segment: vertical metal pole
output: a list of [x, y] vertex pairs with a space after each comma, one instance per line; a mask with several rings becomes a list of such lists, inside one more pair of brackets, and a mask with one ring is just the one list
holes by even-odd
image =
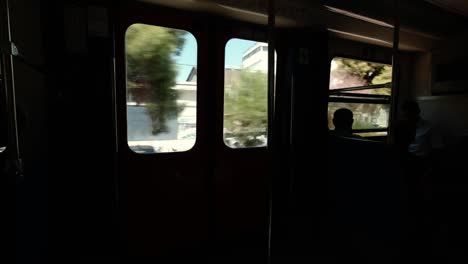
[[399, 46], [400, 19], [399, 10], [399, 0], [394, 0], [394, 32], [393, 36], [392, 67], [393, 71], [392, 76], [392, 83], [391, 112], [389, 124], [389, 139], [392, 144], [394, 140], [395, 120], [397, 119], [397, 115], [400, 84], [399, 82], [400, 78], [400, 69]]
[[11, 127], [10, 132], [10, 142], [9, 146], [12, 150], [11, 151], [12, 160], [14, 160], [14, 164], [16, 171], [16, 176], [19, 177], [18, 180], [22, 180], [24, 175], [23, 174], [23, 168], [19, 143], [18, 121], [17, 116], [16, 93], [15, 89], [14, 60], [15, 53], [17, 53], [16, 48], [13, 43], [12, 34], [11, 22], [10, 5], [10, 1], [6, 0], [6, 9], [7, 23], [8, 37], [10, 52], [9, 56], [5, 56], [5, 71], [7, 71], [5, 75], [5, 85], [7, 93], [7, 100], [8, 110], [12, 112], [9, 116], [9, 123]]
[[[268, 52], [268, 138], [268, 150], [270, 161], [274, 160], [273, 159], [276, 148], [276, 141], [274, 138], [273, 134], [275, 111], [275, 42], [275, 29], [276, 17], [275, 10], [275, 0], [268, 0], [268, 43], [269, 47]], [[269, 181], [269, 192], [268, 237], [268, 263], [271, 263], [271, 244], [272, 236], [271, 238], [272, 230], [272, 183], [274, 170], [271, 170]]]

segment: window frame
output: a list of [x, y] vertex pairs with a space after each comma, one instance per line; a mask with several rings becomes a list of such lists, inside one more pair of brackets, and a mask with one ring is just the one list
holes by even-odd
[[[392, 110], [392, 100], [393, 88], [392, 82], [381, 84], [362, 86], [348, 87], [330, 90], [329, 86], [328, 89], [327, 108], [330, 102], [339, 103], [351, 103], [370, 104], [389, 105], [389, 112], [393, 111]], [[330, 58], [329, 69], [329, 76], [331, 76], [331, 65], [332, 61], [336, 58], [341, 58], [345, 59], [356, 60], [373, 63], [389, 65], [392, 69], [392, 77], [394, 73], [393, 70], [393, 65], [387, 61], [381, 61], [372, 59], [362, 58], [347, 55], [335, 54]], [[355, 91], [375, 89], [384, 89], [388, 87], [391, 91], [390, 95], [355, 94], [353, 93], [348, 93], [351, 91]], [[389, 116], [388, 124], [386, 128], [353, 129], [352, 130], [353, 133], [362, 133], [383, 132], [387, 132], [387, 137], [390, 130], [391, 125]], [[373, 138], [371, 136], [366, 138]], [[344, 97], [340, 98], [340, 95]]]

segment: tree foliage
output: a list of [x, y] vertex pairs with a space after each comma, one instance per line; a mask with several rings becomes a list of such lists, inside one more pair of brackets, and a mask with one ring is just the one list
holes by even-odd
[[152, 130], [153, 134], [167, 132], [167, 120], [176, 117], [182, 107], [177, 104], [178, 92], [172, 89], [175, 85], [177, 73], [176, 66], [172, 56], [179, 54], [184, 44], [184, 31], [142, 24], [134, 24], [127, 29], [126, 36], [127, 82], [128, 92], [134, 99], [138, 103], [145, 103], [153, 125]]
[[344, 71], [349, 74], [353, 75], [358, 76], [366, 82], [366, 85], [375, 84], [380, 84], [388, 82], [391, 82], [391, 67], [388, 65], [370, 62], [350, 59], [342, 58], [335, 58], [334, 60], [338, 65], [338, 69]]
[[[392, 80], [392, 67], [389, 65], [370, 62], [344, 58], [334, 58], [332, 68], [330, 82], [330, 89], [363, 86], [390, 83]], [[389, 109], [386, 105], [359, 103], [334, 103], [329, 106], [329, 127], [333, 127], [332, 120], [334, 111], [342, 107], [348, 108], [353, 111], [355, 117], [353, 127], [355, 129], [361, 129], [380, 128], [388, 125], [384, 120], [388, 121]], [[353, 91], [353, 93], [371, 94], [378, 95], [391, 95], [391, 88], [382, 88], [380, 89], [372, 89]]]
[[232, 86], [226, 88], [225, 97], [225, 101], [224, 126], [228, 134], [236, 140], [240, 146], [248, 147], [261, 145], [265, 143], [268, 120], [268, 109], [267, 74], [262, 72], [250, 72], [246, 70], [241, 70], [240, 75], [240, 81]]
[[[343, 80], [344, 85], [340, 88], [356, 86], [363, 86], [381, 84], [390, 83], [392, 80], [392, 67], [389, 65], [344, 58], [335, 58], [333, 61], [335, 66], [331, 73], [331, 82], [333, 83], [334, 79]], [[374, 89], [372, 90], [366, 90], [362, 93], [373, 94], [377, 94], [390, 95], [390, 89]]]

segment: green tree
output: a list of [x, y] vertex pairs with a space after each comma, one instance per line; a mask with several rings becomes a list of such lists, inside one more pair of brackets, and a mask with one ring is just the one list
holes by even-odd
[[[332, 61], [335, 63], [331, 73], [331, 83], [334, 83], [337, 79], [340, 86], [338, 88], [362, 86], [381, 84], [390, 83], [392, 80], [392, 67], [389, 65], [344, 58], [336, 58]], [[376, 122], [381, 116], [381, 110], [382, 110], [388, 113], [388, 109], [384, 105], [361, 103], [342, 103], [338, 106], [350, 109], [354, 114], [356, 116], [364, 114], [370, 115], [372, 120], [368, 120], [366, 121], [356, 118], [352, 128], [356, 129], [362, 129], [379, 128], [379, 126]], [[391, 95], [391, 88], [381, 88], [379, 89], [372, 89], [353, 91], [355, 93], [381, 95]], [[339, 108], [334, 108], [329, 110], [329, 127], [332, 127], [332, 120], [333, 112]]]
[[263, 143], [261, 136], [266, 136], [267, 131], [268, 117], [267, 113], [268, 109], [267, 74], [262, 72], [250, 72], [245, 70], [241, 70], [238, 84], [235, 84], [231, 87], [226, 87], [225, 100], [224, 126], [227, 130], [228, 137], [234, 137], [241, 145], [246, 147], [259, 145]]
[[[334, 61], [337, 66], [332, 73], [332, 78], [336, 78], [345, 79], [351, 77], [353, 77], [360, 80], [360, 85], [364, 86], [369, 85], [383, 84], [388, 83], [392, 81], [392, 67], [389, 65], [358, 60], [342, 58], [335, 58]], [[372, 90], [366, 90], [362, 93], [373, 94], [377, 94], [390, 95], [390, 89], [376, 89]]]
[[153, 125], [152, 130], [153, 134], [167, 132], [167, 120], [176, 117], [182, 108], [177, 102], [178, 95], [177, 91], [172, 89], [175, 85], [175, 81], [177, 73], [176, 66], [172, 56], [179, 54], [184, 44], [184, 31], [142, 24], [134, 24], [127, 29], [126, 36], [127, 80], [128, 93], [134, 98], [137, 103], [145, 103]]

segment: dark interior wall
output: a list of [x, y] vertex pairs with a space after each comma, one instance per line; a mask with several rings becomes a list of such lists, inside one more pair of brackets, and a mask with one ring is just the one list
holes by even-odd
[[326, 31], [313, 31], [309, 29], [285, 31], [278, 44], [282, 52], [282, 62], [279, 82], [283, 84], [279, 89], [284, 101], [279, 103], [279, 109], [287, 116], [282, 116], [289, 124], [283, 124], [283, 129], [288, 129], [278, 141], [287, 141], [282, 143], [287, 145], [273, 155], [278, 155], [279, 161], [273, 165], [275, 169], [273, 184], [273, 207], [272, 234], [273, 255], [283, 257], [285, 261], [295, 260], [299, 255], [308, 261], [317, 260], [325, 256], [327, 247], [324, 242], [327, 238], [322, 234], [323, 230], [327, 230], [327, 202], [328, 180], [326, 162], [327, 143], [326, 139], [328, 133], [326, 117], [329, 74], [329, 61], [328, 54], [322, 51], [328, 50], [329, 39]]
[[29, 63], [41, 65], [44, 61], [43, 42], [41, 15], [41, 1], [21, 0], [15, 0], [13, 1], [9, 1], [10, 9], [11, 29], [12, 39], [22, 55], [26, 58]]
[[415, 54], [414, 59], [414, 68], [411, 69], [412, 75], [412, 85], [409, 96], [412, 97], [423, 96], [427, 96], [431, 95], [431, 85], [432, 53], [428, 52], [421, 53]]
[[458, 93], [468, 94], [468, 78], [465, 73], [468, 72], [468, 66], [466, 66], [466, 62], [468, 59], [468, 51], [466, 48], [468, 45], [468, 32], [461, 32], [456, 37], [443, 40], [439, 46], [431, 51], [431, 66], [430, 70], [431, 80], [431, 86], [430, 91], [432, 95], [454, 95]]
[[468, 44], [468, 37], [465, 33], [455, 38], [449, 38], [441, 40], [437, 46], [437, 47], [427, 52], [415, 53], [414, 58], [414, 67], [412, 70], [412, 81], [411, 96], [413, 97], [437, 95], [434, 85], [438, 85], [437, 80], [437, 73], [436, 69], [437, 65], [451, 63], [468, 57], [468, 51], [465, 49]]
[[114, 222], [115, 205], [114, 192], [114, 161], [115, 139], [112, 83], [113, 65], [112, 25], [110, 20], [111, 4], [105, 1], [90, 1], [81, 4], [74, 1], [55, 1], [9, 0], [12, 41], [18, 49], [19, 55], [13, 57], [14, 86], [16, 95], [20, 150], [24, 164], [24, 178], [16, 183], [16, 263], [53, 263], [58, 260], [73, 263], [91, 256], [111, 255], [110, 251], [117, 242]]
[[439, 46], [432, 50], [433, 60], [434, 63], [445, 62], [449, 62], [460, 57], [468, 56], [468, 50], [465, 48], [468, 44], [468, 33], [464, 32], [459, 32], [459, 34], [455, 37], [444, 40]]
[[85, 261], [89, 259], [112, 255], [117, 243], [115, 224], [114, 169], [115, 139], [113, 101], [113, 51], [111, 13], [111, 4], [104, 1], [89, 1], [84, 3], [75, 1], [47, 1], [44, 17], [47, 24], [45, 31], [47, 44], [48, 94], [48, 111], [50, 115], [48, 125], [50, 133], [50, 160], [54, 163], [51, 167], [49, 186], [50, 208], [50, 255], [56, 260], [64, 258], [70, 261]]
[[439, 41], [437, 46], [429, 51], [415, 54], [415, 61], [413, 85], [414, 87], [412, 95], [417, 96], [426, 96], [432, 94], [432, 86], [434, 83], [435, 79], [433, 75], [435, 75], [434, 66], [441, 63], [449, 63], [468, 56], [468, 52], [466, 48], [468, 44], [468, 34], [466, 33], [460, 32], [460, 34], [452, 38], [445, 38]]
[[461, 47], [462, 43], [453, 43], [457, 46], [447, 46], [434, 51], [430, 53], [420, 55], [417, 59], [419, 67], [415, 68], [415, 77], [420, 79], [414, 83], [413, 97], [417, 99], [420, 105], [422, 112], [422, 116], [426, 119], [437, 125], [446, 138], [447, 143], [455, 143], [460, 139], [468, 136], [468, 124], [466, 116], [468, 115], [468, 95], [459, 93], [438, 95], [434, 95], [432, 89], [434, 85], [434, 65], [443, 62], [449, 62], [467, 55], [466, 49]]
[[[48, 132], [46, 127], [47, 111], [45, 77], [43, 70], [44, 59], [40, 1], [21, 0], [9, 1], [11, 33], [11, 39], [20, 54], [12, 58], [12, 71], [16, 101], [19, 147], [20, 154], [24, 165], [24, 178], [16, 182], [16, 254], [18, 263], [39, 263], [46, 259], [47, 241], [47, 203], [48, 197], [47, 193], [48, 169]], [[9, 109], [10, 115], [13, 109]]]
[[[0, 104], [1, 102], [0, 111], [0, 147], [6, 147], [8, 142], [8, 128], [6, 124], [8, 123], [8, 116], [6, 112], [7, 108], [6, 107], [6, 103], [7, 101], [6, 96], [5, 77], [2, 75], [6, 74], [6, 69], [3, 60], [3, 55], [2, 53], [0, 64], [1, 83], [0, 84]], [[6, 2], [0, 2], [0, 43], [8, 43], [8, 32], [7, 11], [7, 7]], [[0, 159], [6, 155], [5, 153], [0, 154]]]
[[455, 96], [433, 96], [417, 97], [422, 111], [422, 117], [429, 120], [434, 124], [438, 126], [448, 144], [454, 144], [464, 137], [468, 137], [468, 111], [467, 107], [468, 103], [468, 95], [459, 95]]
[[18, 48], [19, 55], [13, 57], [13, 77], [17, 108], [16, 107], [19, 130], [19, 137], [23, 142], [20, 146], [20, 150], [25, 160], [32, 161], [36, 160], [47, 153], [47, 133], [45, 125], [46, 115], [46, 96], [44, 63], [43, 40], [41, 22], [41, 6], [39, 1], [19, 0], [21, 1], [9, 1], [10, 7], [11, 42]]
[[18, 126], [18, 133], [20, 144], [20, 151], [24, 166], [24, 178], [20, 179], [17, 185], [16, 194], [17, 211], [16, 228], [20, 235], [18, 241], [21, 246], [17, 246], [17, 251], [20, 255], [20, 259], [24, 258], [28, 259], [29, 263], [34, 263], [39, 258], [43, 258], [47, 244], [47, 240], [48, 174], [48, 162], [47, 158], [48, 152], [47, 136], [48, 132], [45, 126], [46, 112], [45, 113], [46, 106], [44, 92], [45, 87], [43, 75], [22, 62], [14, 59], [15, 81], [15, 86], [17, 102]]
[[[432, 51], [415, 55], [415, 63], [412, 70], [413, 76], [411, 91], [411, 97], [417, 99], [420, 103], [423, 117], [439, 126], [443, 133], [449, 137], [448, 142], [456, 142], [459, 138], [467, 136], [468, 123], [466, 122], [468, 99], [465, 92], [456, 91], [452, 93], [450, 91], [438, 95], [434, 89], [435, 85], [439, 85], [436, 79], [436, 65], [443, 63], [450, 63], [464, 58], [468, 58], [468, 51], [466, 47], [468, 44], [468, 35], [462, 34], [458, 37], [441, 41], [440, 45]], [[468, 85], [465, 82], [462, 86]]]
[[[419, 102], [422, 117], [432, 123], [435, 132], [439, 134], [444, 143], [443, 148], [434, 154], [431, 164], [433, 170], [430, 177], [432, 221], [434, 228], [432, 232], [433, 249], [438, 251], [438, 255], [446, 254], [446, 260], [453, 258], [459, 260], [466, 259], [466, 255], [462, 249], [467, 248], [463, 238], [467, 235], [465, 216], [458, 213], [461, 204], [466, 204], [467, 190], [466, 175], [468, 175], [466, 164], [467, 156], [466, 152], [468, 133], [468, 97], [466, 83], [450, 79], [446, 82], [439, 82], [437, 75], [437, 65], [441, 63], [453, 63], [461, 60], [465, 62], [468, 54], [466, 47], [468, 42], [466, 34], [456, 38], [444, 41], [436, 48], [425, 54], [421, 54], [416, 58], [418, 67], [414, 67], [416, 84], [414, 85], [413, 96]], [[438, 94], [435, 88], [439, 85], [452, 84], [457, 88], [465, 89], [465, 92], [447, 90], [444, 94]], [[455, 78], [466, 79], [466, 70], [462, 71]], [[458, 68], [454, 68], [449, 71], [459, 72]]]
[[398, 94], [396, 114], [398, 119], [401, 113], [402, 103], [410, 97], [412, 85], [412, 73], [415, 66], [414, 57], [414, 53], [402, 52], [399, 57], [400, 61], [399, 90]]

